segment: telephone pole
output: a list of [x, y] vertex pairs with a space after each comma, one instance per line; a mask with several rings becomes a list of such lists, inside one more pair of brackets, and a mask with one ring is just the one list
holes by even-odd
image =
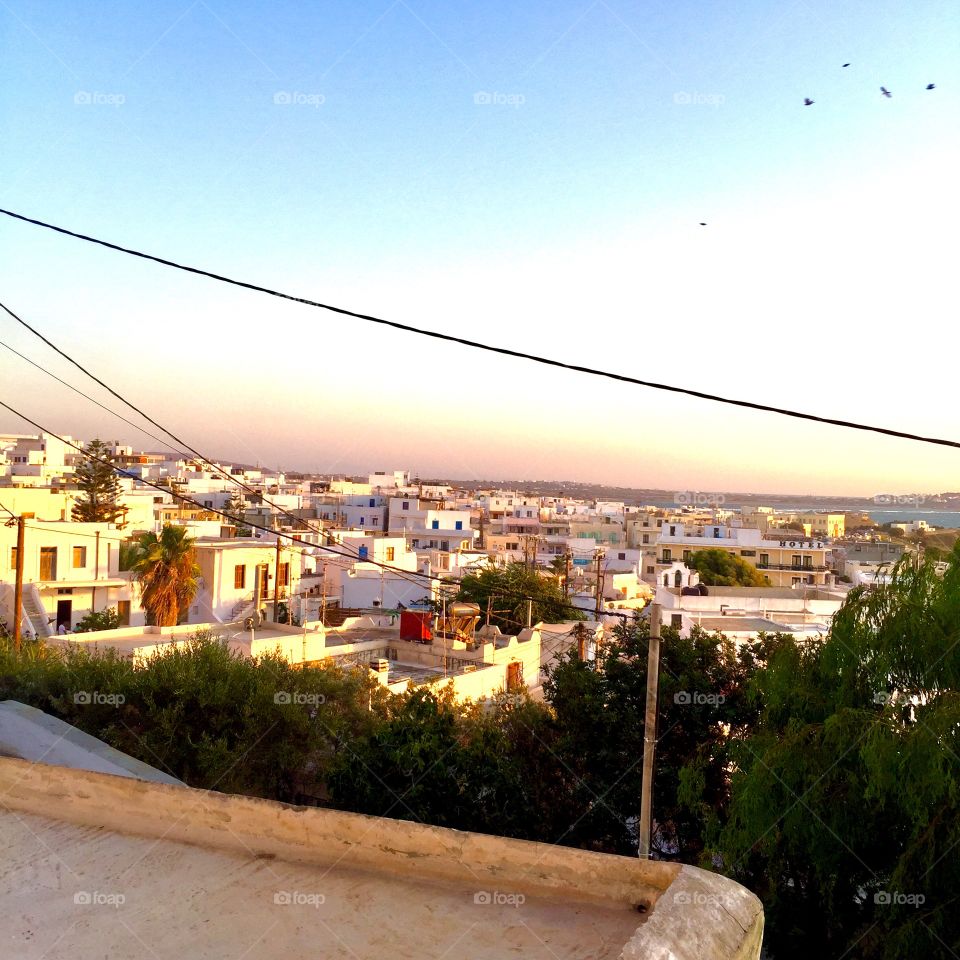
[[14, 626], [13, 641], [15, 651], [19, 651], [21, 647], [22, 594], [24, 563], [24, 543], [25, 523], [23, 515], [17, 517], [17, 539], [16, 562], [14, 608]]
[[279, 616], [278, 612], [280, 595], [280, 580], [281, 539], [278, 531], [276, 542], [275, 576], [274, 595], [274, 611], [273, 622], [279, 622]]
[[602, 606], [602, 585], [601, 562], [603, 555], [602, 551], [598, 548], [595, 555], [596, 563], [596, 593], [595, 610], [598, 620], [600, 615]]
[[646, 701], [644, 732], [644, 743], [639, 830], [639, 859], [650, 859], [653, 774], [655, 761], [660, 652], [661, 606], [658, 602], [650, 605]]

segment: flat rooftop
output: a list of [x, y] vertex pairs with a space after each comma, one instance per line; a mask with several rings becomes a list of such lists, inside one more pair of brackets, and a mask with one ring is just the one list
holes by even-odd
[[85, 957], [232, 960], [247, 957], [428, 960], [519, 957], [541, 960], [674, 958], [678, 960], [757, 960], [764, 918], [757, 897], [728, 879], [690, 867], [437, 828], [416, 823], [278, 803], [0, 757], [0, 843], [6, 855], [0, 877], [0, 937], [4, 953], [19, 960], [74, 960]]
[[306, 865], [200, 848], [167, 840], [130, 836], [23, 813], [0, 812], [0, 844], [5, 852], [0, 894], [4, 907], [0, 920], [0, 939], [16, 960], [76, 960], [85, 957], [235, 960], [240, 957], [327, 958], [342, 960], [377, 957], [418, 960], [519, 957], [544, 960], [617, 958], [643, 918], [626, 904], [605, 906], [527, 894], [519, 905], [516, 891], [495, 891], [485, 880], [458, 883], [417, 880], [357, 869], [343, 863], [330, 866]]

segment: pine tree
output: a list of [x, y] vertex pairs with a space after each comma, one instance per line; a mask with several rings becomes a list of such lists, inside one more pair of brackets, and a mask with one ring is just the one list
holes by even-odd
[[94, 439], [86, 446], [84, 459], [76, 468], [75, 476], [81, 496], [73, 503], [71, 514], [72, 520], [78, 522], [115, 522], [123, 512], [118, 503], [121, 491], [116, 472], [112, 466], [113, 458], [107, 445], [98, 439]]

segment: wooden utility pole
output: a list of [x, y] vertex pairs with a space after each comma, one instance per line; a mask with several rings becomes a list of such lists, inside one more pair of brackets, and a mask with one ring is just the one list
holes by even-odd
[[14, 606], [14, 626], [13, 641], [15, 651], [20, 651], [21, 645], [22, 597], [24, 562], [24, 541], [25, 525], [24, 518], [21, 514], [17, 519], [17, 545]]
[[660, 653], [661, 606], [658, 602], [650, 605], [646, 701], [639, 834], [639, 859], [649, 859], [650, 855], [653, 776], [655, 760]]
[[275, 578], [274, 593], [274, 611], [273, 622], [279, 622], [278, 613], [280, 594], [280, 581], [281, 539], [278, 532], [276, 543]]
[[596, 589], [595, 612], [598, 619], [601, 612], [602, 604], [601, 560], [603, 556], [599, 548], [596, 552]]

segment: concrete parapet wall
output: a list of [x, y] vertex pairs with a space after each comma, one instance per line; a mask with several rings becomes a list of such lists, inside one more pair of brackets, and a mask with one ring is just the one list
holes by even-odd
[[252, 856], [315, 864], [338, 864], [419, 879], [481, 884], [567, 899], [638, 905], [646, 917], [623, 951], [624, 960], [655, 958], [666, 960], [757, 960], [764, 918], [758, 898], [731, 880], [694, 868], [663, 862], [641, 860], [324, 809], [295, 807], [270, 801], [0, 758], [0, 807], [127, 834], [159, 838]]

